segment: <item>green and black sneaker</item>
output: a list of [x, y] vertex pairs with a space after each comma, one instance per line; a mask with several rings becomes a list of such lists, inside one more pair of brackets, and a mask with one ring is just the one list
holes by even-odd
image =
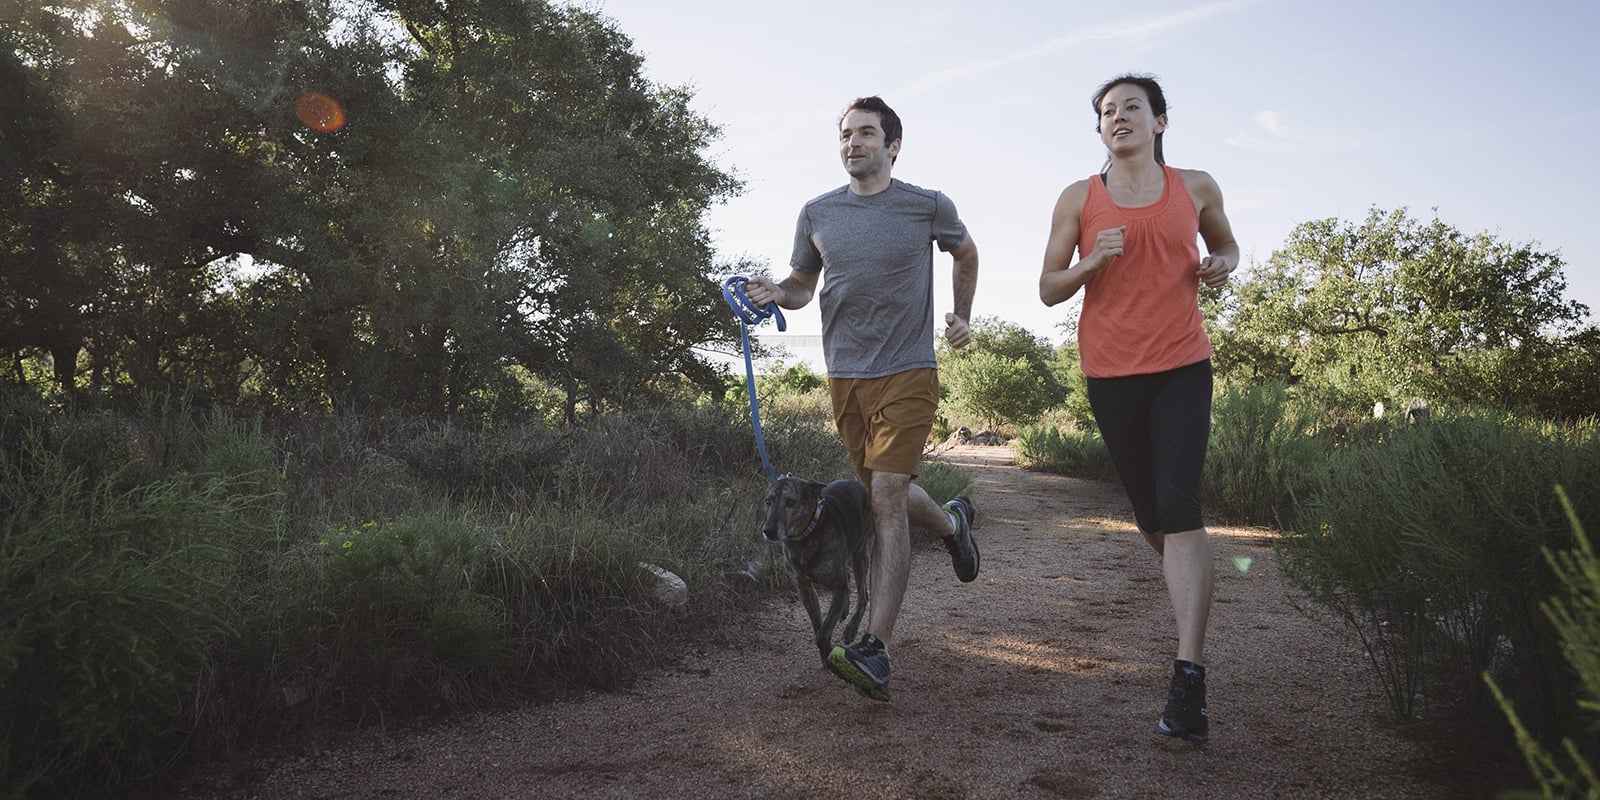
[[834, 673], [853, 685], [860, 696], [880, 701], [889, 702], [890, 658], [880, 639], [869, 633], [858, 643], [849, 647], [835, 646], [827, 657], [827, 664]]
[[959, 580], [963, 582], [971, 582], [977, 577], [980, 566], [980, 554], [975, 540], [972, 535], [972, 527], [976, 514], [976, 509], [969, 498], [958, 495], [942, 507], [951, 517], [955, 527], [954, 534], [943, 539], [945, 545], [951, 556], [953, 568]]

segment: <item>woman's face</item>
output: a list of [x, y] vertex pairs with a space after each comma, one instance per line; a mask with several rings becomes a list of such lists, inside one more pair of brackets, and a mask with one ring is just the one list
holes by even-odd
[[1103, 142], [1113, 154], [1136, 152], [1139, 148], [1152, 147], [1155, 135], [1164, 131], [1166, 124], [1166, 115], [1157, 116], [1152, 112], [1147, 92], [1137, 84], [1125, 83], [1112, 86], [1100, 100], [1099, 130]]

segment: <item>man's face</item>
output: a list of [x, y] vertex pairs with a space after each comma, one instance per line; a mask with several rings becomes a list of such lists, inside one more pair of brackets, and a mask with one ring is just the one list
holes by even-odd
[[891, 169], [893, 158], [897, 153], [900, 146], [900, 141], [886, 142], [881, 125], [880, 116], [877, 112], [854, 109], [846, 114], [840, 125], [840, 156], [846, 170], [851, 177], [861, 179], [875, 175], [880, 171], [887, 173]]

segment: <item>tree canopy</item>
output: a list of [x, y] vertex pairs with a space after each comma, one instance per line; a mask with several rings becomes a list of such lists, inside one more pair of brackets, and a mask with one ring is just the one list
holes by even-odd
[[270, 0], [69, 0], [0, 14], [0, 89], [8, 113], [0, 123], [0, 348], [15, 379], [26, 376], [22, 360], [47, 355], [62, 388], [187, 389], [214, 401], [454, 412], [514, 402], [519, 384], [533, 377], [565, 395], [567, 415], [673, 390], [679, 380], [719, 387], [719, 374], [691, 348], [732, 343], [718, 305], [705, 211], [741, 188], [704, 155], [720, 131], [689, 108], [690, 93], [646, 81], [631, 41], [601, 15], [540, 0]]
[[1582, 329], [1589, 309], [1565, 298], [1562, 258], [1533, 244], [1508, 243], [1488, 233], [1466, 234], [1438, 219], [1422, 223], [1402, 210], [1388, 212], [1375, 209], [1358, 225], [1331, 218], [1298, 225], [1281, 248], [1225, 292], [1205, 298], [1219, 375], [1301, 382], [1363, 400], [1445, 399], [1529, 407], [1571, 417], [1600, 411], [1593, 390], [1573, 392], [1586, 363], [1593, 374], [1595, 329]]

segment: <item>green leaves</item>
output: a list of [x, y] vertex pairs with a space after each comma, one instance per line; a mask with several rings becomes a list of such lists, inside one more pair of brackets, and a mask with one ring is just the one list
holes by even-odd
[[957, 415], [977, 420], [990, 427], [1002, 425], [1019, 427], [1031, 424], [1066, 398], [1067, 388], [1050, 345], [1018, 325], [989, 317], [974, 320], [972, 344], [958, 351], [939, 342], [940, 383], [949, 390], [947, 401]]
[[[1589, 309], [1562, 297], [1566, 287], [1561, 256], [1532, 244], [1509, 244], [1487, 233], [1468, 235], [1437, 219], [1422, 223], [1401, 210], [1390, 212], [1373, 209], [1359, 225], [1328, 218], [1301, 224], [1278, 251], [1208, 308], [1219, 374], [1302, 380], [1315, 387], [1366, 401], [1405, 402], [1412, 398], [1506, 401], [1518, 395], [1502, 382], [1488, 384], [1482, 358], [1499, 353], [1525, 364], [1547, 363], [1577, 329]], [[1551, 403], [1562, 408], [1574, 407], [1572, 398]]]
[[[7, 111], [0, 132], [0, 356], [53, 355], [60, 387], [73, 392], [88, 382], [120, 394], [193, 388], [202, 402], [479, 412], [512, 389], [514, 365], [565, 391], [568, 413], [642, 401], [687, 376], [708, 385], [716, 372], [690, 348], [729, 341], [710, 275], [717, 271], [702, 216], [740, 186], [703, 155], [719, 131], [689, 108], [689, 91], [651, 85], [628, 38], [595, 13], [535, 0], [438, 4], [391, 0], [371, 3], [112, 0], [54, 4], [29, 11], [4, 40], [0, 61]], [[339, 114], [306, 122], [296, 109], [311, 92], [328, 97]]]

